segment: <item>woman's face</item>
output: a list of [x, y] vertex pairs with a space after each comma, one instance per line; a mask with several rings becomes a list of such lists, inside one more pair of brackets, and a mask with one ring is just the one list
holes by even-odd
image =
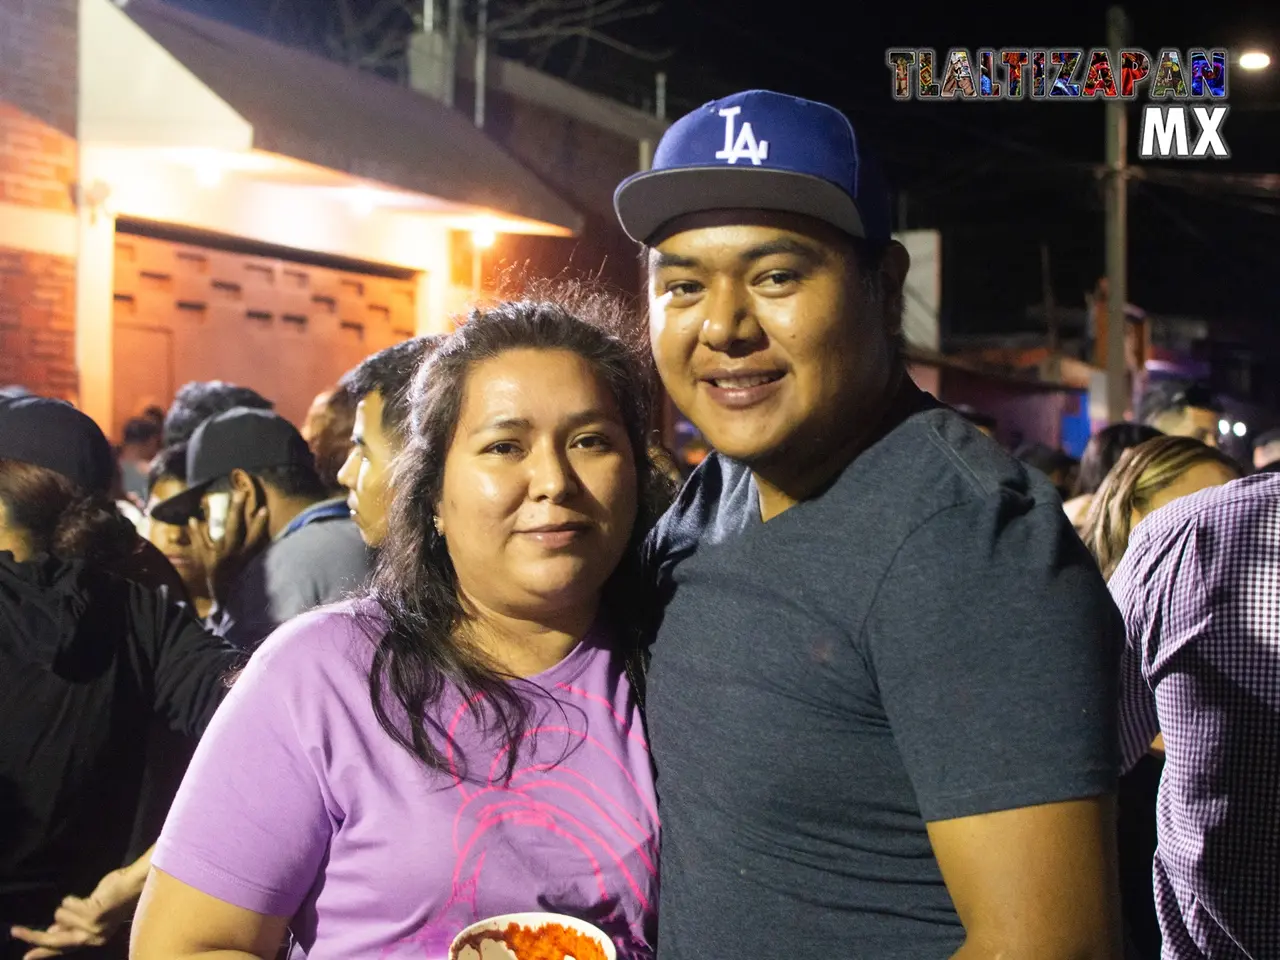
[[150, 519], [149, 514], [153, 506], [186, 490], [186, 484], [174, 478], [166, 477], [157, 482], [153, 488], [146, 507], [148, 515], [146, 526], [148, 540], [164, 554], [174, 566], [193, 598], [203, 597], [208, 591], [205, 571], [193, 549], [187, 528], [183, 526], [167, 524]]
[[597, 602], [600, 590], [622, 558], [637, 515], [637, 463], [616, 401], [590, 363], [569, 350], [512, 350], [474, 367], [467, 378], [458, 424], [447, 452], [441, 498], [436, 510], [438, 529], [445, 538], [463, 596], [483, 612], [532, 620], [574, 613]]

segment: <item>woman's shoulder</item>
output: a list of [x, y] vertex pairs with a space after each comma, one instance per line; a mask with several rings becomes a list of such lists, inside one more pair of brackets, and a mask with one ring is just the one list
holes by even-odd
[[366, 683], [374, 652], [385, 628], [385, 621], [376, 602], [363, 597], [317, 608], [292, 619], [275, 630], [252, 654], [246, 671], [311, 678], [321, 675], [334, 679], [358, 679], [362, 686]]

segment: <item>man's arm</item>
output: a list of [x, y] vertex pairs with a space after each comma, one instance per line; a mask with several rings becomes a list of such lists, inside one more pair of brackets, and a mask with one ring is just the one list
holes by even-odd
[[928, 831], [943, 877], [966, 931], [965, 945], [953, 956], [956, 960], [1119, 960], [1123, 954], [1117, 867], [1114, 798], [1107, 797], [1043, 805], [931, 823]]
[[1118, 775], [1116, 695], [1123, 626], [1095, 564], [1055, 503], [1038, 503], [1003, 492], [939, 513], [902, 546], [868, 622], [868, 636], [881, 697], [945, 880], [969, 939], [958, 957], [1043, 960], [1116, 959], [1118, 885], [1112, 800]]

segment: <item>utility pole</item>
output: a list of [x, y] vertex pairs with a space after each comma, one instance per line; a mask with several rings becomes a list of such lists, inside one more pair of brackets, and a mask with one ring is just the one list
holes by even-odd
[[[1107, 413], [1110, 424], [1123, 421], [1129, 399], [1128, 393], [1125, 343], [1127, 288], [1127, 121], [1124, 101], [1117, 99], [1106, 102], [1106, 158], [1107, 162], [1106, 207], [1106, 260], [1108, 301], [1106, 357]], [[1108, 10], [1108, 47], [1115, 52], [1125, 48], [1129, 31], [1126, 15], [1122, 7], [1114, 6]]]
[[487, 83], [488, 6], [488, 0], [479, 0], [478, 6], [475, 63], [475, 126], [483, 129], [485, 121], [485, 98]]
[[444, 92], [444, 103], [451, 108], [455, 106], [456, 94], [457, 60], [460, 40], [461, 0], [449, 0], [447, 31], [447, 37], [448, 61]]

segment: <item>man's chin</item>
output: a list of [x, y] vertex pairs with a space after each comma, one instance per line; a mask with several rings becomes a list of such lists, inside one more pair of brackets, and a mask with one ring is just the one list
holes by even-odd
[[712, 444], [712, 448], [720, 455], [757, 471], [768, 468], [782, 459], [782, 454], [778, 447], [772, 445], [768, 446], [763, 446], [758, 443], [749, 443], [735, 444], [727, 443], [722, 445]]

